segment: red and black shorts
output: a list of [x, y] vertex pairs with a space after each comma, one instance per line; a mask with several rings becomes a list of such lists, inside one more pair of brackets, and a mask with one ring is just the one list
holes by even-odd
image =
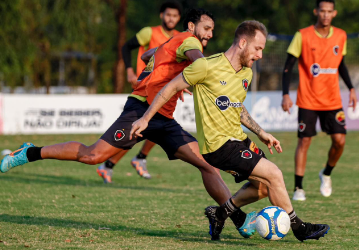
[[318, 111], [299, 108], [298, 113], [298, 136], [299, 138], [315, 136], [317, 134], [316, 129], [316, 124], [319, 116], [319, 118], [322, 131], [328, 134], [346, 134], [346, 130], [345, 115], [343, 109], [332, 110], [328, 111]]
[[217, 168], [233, 175], [236, 183], [238, 183], [248, 179], [252, 172], [254, 168], [257, 164], [261, 158], [266, 158], [264, 152], [258, 148], [256, 144], [248, 138], [243, 141], [234, 141], [228, 140], [224, 145], [214, 152], [202, 155], [208, 163]]
[[161, 146], [164, 150], [170, 160], [177, 159], [174, 155], [180, 147], [196, 140], [193, 136], [184, 130], [174, 119], [170, 119], [158, 113], [155, 114], [148, 124], [148, 127], [140, 133], [144, 136], [141, 137], [129, 139], [129, 135], [132, 127], [133, 122], [142, 117], [147, 110], [149, 106], [148, 102], [143, 102], [133, 97], [129, 97], [126, 103], [123, 111], [120, 116], [102, 136], [101, 139], [115, 147], [123, 149], [130, 149], [137, 143], [145, 139], [147, 139]]

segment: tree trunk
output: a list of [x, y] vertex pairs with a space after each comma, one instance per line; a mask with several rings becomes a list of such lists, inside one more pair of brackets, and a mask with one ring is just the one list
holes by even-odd
[[127, 0], [121, 0], [120, 3], [120, 8], [117, 16], [116, 17], [118, 21], [118, 29], [119, 33], [118, 40], [118, 58], [115, 69], [115, 93], [122, 93], [124, 88], [124, 85], [126, 81], [125, 76], [125, 66], [122, 57], [121, 47], [125, 44], [126, 40], [126, 18]]

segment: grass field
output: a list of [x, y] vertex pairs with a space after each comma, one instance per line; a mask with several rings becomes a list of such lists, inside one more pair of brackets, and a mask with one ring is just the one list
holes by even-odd
[[[113, 184], [105, 185], [95, 172], [97, 166], [89, 166], [78, 163], [50, 160], [40, 161], [16, 168], [8, 173], [0, 175], [0, 248], [9, 249], [193, 249], [359, 249], [359, 243], [359, 155], [358, 150], [359, 132], [349, 132], [345, 151], [333, 174], [333, 195], [327, 199], [320, 195], [318, 173], [325, 163], [330, 143], [329, 137], [322, 133], [315, 137], [308, 156], [307, 170], [303, 185], [307, 194], [307, 202], [293, 202], [297, 214], [305, 221], [327, 223], [332, 227], [327, 236], [318, 241], [298, 242], [291, 232], [282, 240], [277, 242], [266, 241], [257, 234], [251, 239], [242, 238], [228, 219], [220, 242], [212, 242], [208, 233], [208, 223], [203, 213], [206, 206], [215, 204], [204, 190], [198, 170], [180, 161], [168, 161], [162, 149], [157, 145], [148, 157], [148, 167], [153, 178], [149, 180], [140, 179], [128, 162], [138, 152], [140, 144], [130, 151], [114, 170]], [[37, 145], [47, 145], [74, 139], [89, 144], [97, 140], [98, 135], [38, 135], [26, 136], [1, 136], [0, 150], [7, 148], [13, 150], [26, 141], [30, 141]], [[277, 154], [268, 157], [282, 169], [289, 194], [293, 193], [294, 170], [293, 162], [296, 139], [296, 133], [276, 133], [275, 136], [280, 140], [284, 150], [282, 154]], [[270, 204], [268, 198], [243, 208], [244, 211], [258, 210]], [[223, 177], [232, 192], [236, 191], [242, 186], [234, 183], [232, 176], [223, 172]]]

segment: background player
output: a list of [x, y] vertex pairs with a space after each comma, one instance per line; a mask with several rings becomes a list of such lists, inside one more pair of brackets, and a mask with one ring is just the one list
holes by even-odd
[[332, 192], [331, 173], [338, 161], [344, 150], [346, 129], [345, 124], [345, 116], [342, 107], [339, 85], [338, 72], [346, 85], [350, 90], [349, 105], [355, 109], [357, 101], [355, 90], [352, 85], [344, 60], [347, 49], [347, 37], [345, 31], [330, 25], [337, 13], [334, 0], [318, 0], [314, 13], [317, 17], [316, 24], [300, 30], [295, 35], [287, 51], [288, 55], [285, 65], [283, 75], [283, 94], [282, 107], [284, 111], [290, 112], [293, 103], [289, 95], [289, 85], [291, 72], [297, 58], [299, 58], [299, 84], [297, 96], [297, 104], [299, 108], [298, 115], [298, 142], [295, 157], [295, 191], [292, 199], [304, 201], [306, 199], [302, 184], [305, 171], [307, 156], [307, 152], [311, 142], [312, 137], [316, 135], [316, 130], [315, 128], [318, 117], [323, 131], [330, 135], [332, 143], [328, 155], [326, 166], [319, 174], [321, 182], [320, 190], [322, 195], [326, 197], [330, 196]]
[[[143, 53], [151, 49], [159, 46], [165, 42], [174, 35], [180, 33], [175, 28], [181, 17], [182, 7], [177, 1], [167, 1], [160, 6], [160, 13], [161, 25], [153, 27], [145, 27], [138, 32], [135, 36], [128, 40], [122, 48], [122, 53], [127, 73], [127, 81], [131, 83], [133, 90], [136, 86], [138, 77], [146, 65], [141, 59]], [[146, 139], [139, 153], [131, 160], [131, 164], [140, 176], [147, 179], [151, 178], [151, 176], [147, 169], [147, 165], [146, 158], [150, 151], [154, 146], [156, 144]], [[116, 155], [99, 166], [96, 172], [104, 179], [104, 183], [112, 183], [113, 166], [128, 152], [124, 152], [124, 153]], [[131, 51], [138, 48], [139, 48], [137, 59], [136, 75], [131, 62]]]
[[213, 240], [218, 240], [226, 219], [239, 208], [267, 196], [267, 193], [262, 191], [264, 186], [268, 188], [269, 198], [272, 204], [283, 208], [290, 216], [292, 229], [296, 238], [301, 241], [309, 239], [318, 239], [326, 234], [329, 229], [328, 225], [305, 223], [299, 219], [292, 207], [285, 185], [282, 173], [276, 165], [264, 158], [262, 153], [249, 139], [242, 129], [241, 123], [257, 135], [259, 139], [267, 145], [271, 153], [273, 145], [278, 153], [282, 152], [280, 142], [271, 135], [265, 132], [250, 116], [243, 104], [253, 74], [251, 70], [254, 61], [262, 58], [262, 51], [265, 47], [267, 31], [264, 25], [256, 21], [246, 21], [238, 26], [232, 46], [224, 53], [217, 54], [206, 58], [200, 58], [189, 66], [160, 91], [143, 117], [134, 123], [131, 130], [131, 136], [142, 136], [140, 132], [145, 130], [151, 119], [162, 106], [176, 93], [190, 86], [194, 86], [194, 99], [198, 139], [200, 150], [207, 162], [220, 169], [230, 173], [236, 177], [236, 183], [248, 179], [249, 183], [245, 184], [237, 193], [224, 204], [219, 207], [210, 206], [205, 210], [210, 222], [210, 233]]

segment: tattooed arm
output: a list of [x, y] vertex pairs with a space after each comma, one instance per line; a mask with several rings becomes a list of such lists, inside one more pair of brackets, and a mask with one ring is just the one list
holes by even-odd
[[274, 146], [274, 147], [278, 153], [282, 152], [282, 149], [278, 140], [270, 134], [265, 132], [253, 119], [250, 115], [246, 109], [244, 105], [243, 104], [242, 109], [242, 110], [240, 115], [241, 123], [251, 131], [256, 134], [261, 141], [265, 144], [266, 144], [271, 154], [273, 154], [272, 148], [270, 147]]
[[261, 131], [263, 131], [264, 132], [262, 128], [255, 122], [246, 109], [244, 105], [242, 107], [242, 111], [240, 115], [240, 119], [241, 123], [251, 131], [257, 135], [258, 137]]

